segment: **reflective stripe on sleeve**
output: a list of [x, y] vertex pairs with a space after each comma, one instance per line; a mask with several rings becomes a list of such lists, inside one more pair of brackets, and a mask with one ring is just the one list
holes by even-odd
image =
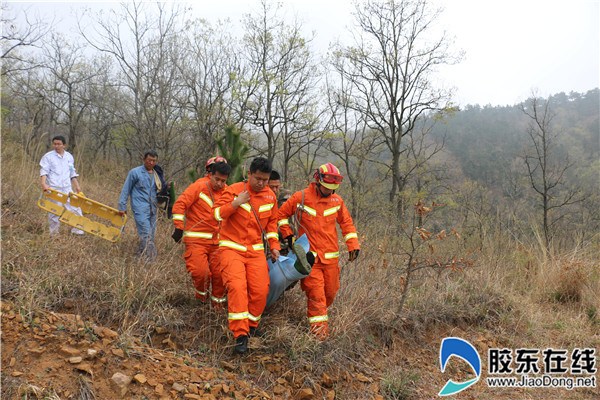
[[210, 197], [209, 197], [204, 193], [200, 193], [199, 195], [199, 199], [200, 198], [206, 202], [211, 208], [213, 207], [213, 203]]
[[326, 210], [324, 210], [323, 215], [325, 216], [329, 216], [329, 215], [337, 213], [341, 206], [337, 206]]
[[324, 258], [327, 259], [335, 258], [339, 257], [339, 252], [334, 252], [330, 253], [326, 253], [324, 254]]
[[272, 238], [278, 239], [276, 238], [278, 238], [278, 234], [275, 232], [269, 232], [266, 235], [266, 237], [267, 239]]
[[285, 224], [289, 225], [289, 220], [287, 219], [283, 219], [279, 221], [278, 222], [278, 228], [282, 226], [283, 225], [287, 225]]
[[348, 233], [344, 238], [344, 241], [347, 241], [352, 238], [357, 238], [357, 233], [353, 232], [352, 233]]
[[172, 217], [173, 220], [177, 220], [184, 221], [184, 215], [182, 214], [173, 214]]
[[252, 249], [256, 251], [260, 250], [264, 250], [264, 245], [263, 243], [259, 243], [259, 244], [252, 245]]
[[219, 207], [215, 209], [215, 219], [218, 221], [223, 221], [223, 218], [221, 218], [220, 213], [220, 207]]

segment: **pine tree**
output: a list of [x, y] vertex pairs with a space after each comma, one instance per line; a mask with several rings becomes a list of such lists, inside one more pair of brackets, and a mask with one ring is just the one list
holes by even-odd
[[234, 125], [228, 125], [225, 129], [225, 136], [217, 139], [216, 141], [221, 155], [226, 158], [228, 163], [231, 165], [232, 169], [227, 182], [230, 184], [242, 181], [244, 178], [242, 168], [243, 162], [250, 148], [243, 141], [241, 137], [241, 133], [236, 129]]

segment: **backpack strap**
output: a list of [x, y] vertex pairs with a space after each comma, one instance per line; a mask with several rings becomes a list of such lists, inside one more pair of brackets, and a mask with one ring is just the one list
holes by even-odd
[[[206, 182], [207, 187], [209, 192], [210, 197], [213, 204], [214, 206], [215, 201], [213, 196], [212, 191], [210, 187], [209, 182]], [[219, 227], [219, 231], [220, 231], [222, 226], [220, 221], [218, 221]]]
[[[254, 215], [261, 230], [262, 239], [264, 247], [265, 255], [267, 257], [269, 257], [270, 253], [270, 248], [269, 243], [267, 239], [266, 233], [260, 222], [260, 220], [253, 206], [252, 205], [250, 200], [249, 199], [248, 203]], [[247, 186], [245, 182], [245, 190], [247, 190]]]
[[[297, 224], [294, 224], [292, 227], [293, 232], [295, 237], [298, 238], [299, 236], [299, 228], [301, 225], [302, 211], [304, 211], [304, 207], [305, 195], [304, 190], [301, 191], [302, 195], [302, 200], [299, 207], [297, 206], [294, 216], [296, 220]], [[307, 231], [307, 235], [308, 237], [308, 232], [305, 228], [306, 233]]]

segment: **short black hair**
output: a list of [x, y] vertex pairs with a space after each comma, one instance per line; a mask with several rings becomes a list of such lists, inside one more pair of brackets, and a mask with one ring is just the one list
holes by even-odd
[[270, 180], [281, 180], [280, 174], [275, 170], [272, 170], [270, 176]]
[[227, 163], [223, 162], [216, 162], [218, 163], [213, 163], [211, 166], [210, 173], [213, 174], [218, 171], [220, 174], [226, 175], [230, 175], [231, 171], [231, 165]]
[[267, 159], [263, 157], [257, 157], [251, 162], [249, 170], [250, 173], [254, 173], [257, 171], [270, 174], [272, 170], [272, 166], [271, 162]]
[[149, 156], [158, 158], [158, 155], [156, 151], [154, 150], [147, 150], [145, 153], [143, 158], [145, 159]]
[[52, 142], [56, 141], [54, 140], [60, 140], [64, 146], [65, 145], [67, 144], [65, 137], [61, 135], [57, 135], [52, 138]]

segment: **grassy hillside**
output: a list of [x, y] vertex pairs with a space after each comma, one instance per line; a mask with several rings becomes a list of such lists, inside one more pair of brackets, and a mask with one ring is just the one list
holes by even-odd
[[[433, 231], [429, 240], [426, 220], [416, 237], [408, 215], [406, 221], [384, 220], [368, 228], [358, 226], [362, 251], [355, 264], [341, 257], [341, 288], [330, 313], [331, 338], [323, 343], [313, 338], [307, 326], [305, 296], [297, 285], [263, 316], [260, 328], [264, 333], [247, 357], [234, 357], [225, 313], [218, 313], [194, 302], [190, 278], [186, 274], [183, 259], [183, 246], [171, 242], [172, 222], [161, 215], [156, 233], [159, 258], [151, 265], [140, 264], [133, 256], [138, 241], [134, 221], [129, 221], [121, 239], [114, 244], [89, 235], [74, 238], [65, 228], [57, 238], [48, 235], [46, 213], [35, 205], [40, 193], [38, 155], [30, 156], [3, 130], [2, 137], [2, 299], [31, 330], [43, 312], [68, 313], [80, 315], [83, 321], [108, 327], [119, 334], [118, 346], [133, 358], [132, 346], [143, 344], [182, 359], [185, 364], [209, 371], [232, 363], [234, 377], [215, 374], [205, 395], [217, 384], [233, 384], [234, 379], [250, 383], [263, 391], [246, 398], [311, 398], [301, 389], [311, 389], [315, 398], [358, 399], [433, 399], [450, 376], [459, 381], [469, 377], [469, 369], [459, 363], [442, 375], [439, 365], [439, 344], [445, 336], [460, 336], [475, 345], [487, 366], [487, 348], [596, 348], [596, 356], [600, 355], [600, 267], [598, 248], [578, 248], [565, 253], [546, 252], [538, 241], [517, 242], [511, 234], [496, 226], [475, 241], [445, 226], [445, 232]], [[90, 165], [75, 155], [84, 194], [107, 205], [115, 206], [127, 171], [116, 166]], [[19, 353], [18, 346], [2, 347], [2, 398], [19, 398], [19, 389], [29, 384], [45, 389], [38, 394], [27, 393], [28, 398], [62, 398], [52, 380], [36, 374], [12, 375], [26, 355]], [[480, 382], [454, 398], [481, 398], [582, 399], [599, 398], [598, 389], [530, 389], [493, 389]], [[116, 371], [108, 368], [93, 375], [85, 375], [87, 397], [72, 388], [70, 398], [92, 398], [103, 393], [99, 386]], [[88, 331], [86, 324], [79, 333], [91, 342], [104, 340]], [[413, 255], [413, 272], [407, 285], [407, 255]], [[264, 368], [263, 358], [277, 359], [278, 368]], [[152, 377], [171, 387], [167, 374], [157, 373]], [[185, 398], [182, 392], [170, 391], [163, 398]], [[169, 331], [169, 341], [157, 340], [157, 332]], [[409, 236], [397, 237], [403, 223]], [[222, 391], [213, 398], [234, 398]], [[276, 388], [285, 381], [283, 393]], [[11, 357], [16, 359], [16, 366], [10, 366]], [[399, 305], [405, 293], [403, 308]]]

